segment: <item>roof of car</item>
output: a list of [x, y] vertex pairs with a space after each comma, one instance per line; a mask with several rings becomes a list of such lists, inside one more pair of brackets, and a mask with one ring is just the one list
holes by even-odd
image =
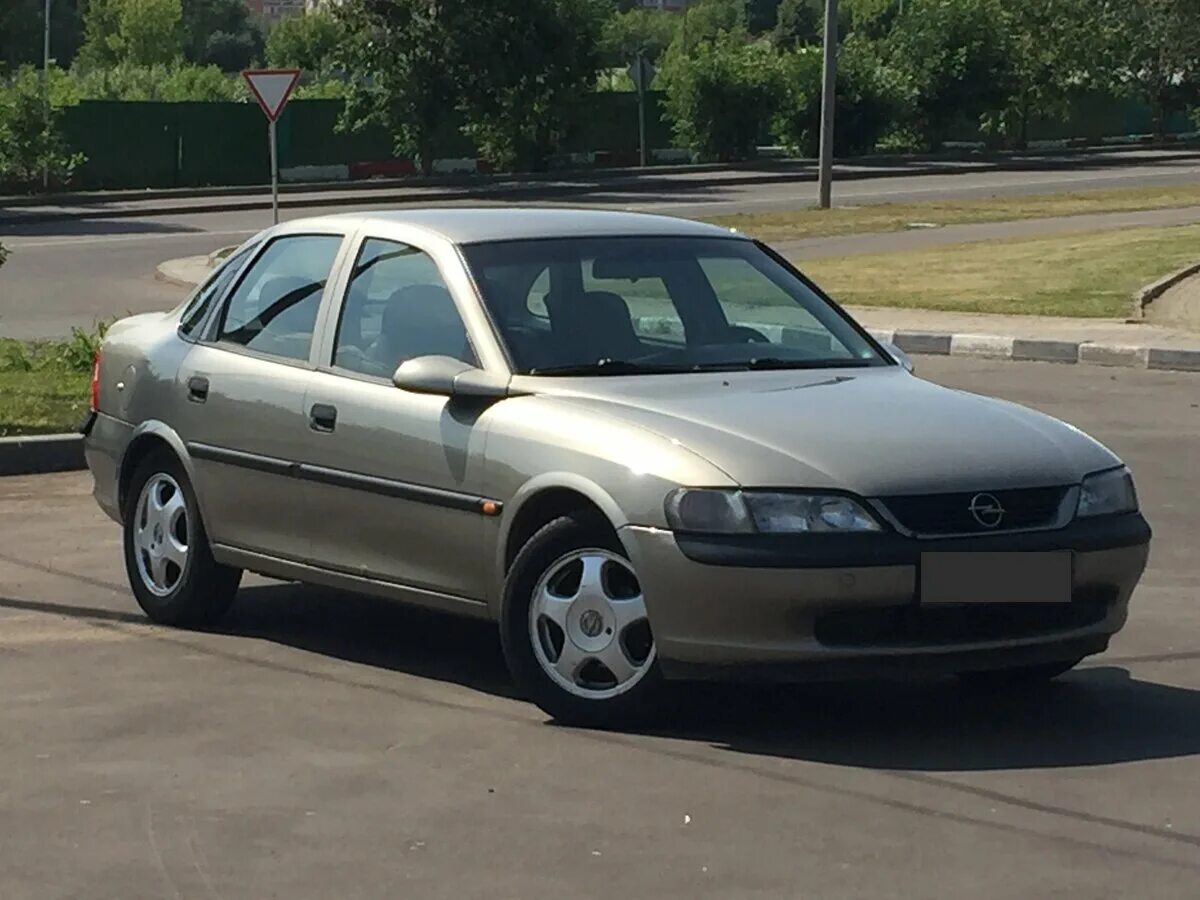
[[347, 219], [357, 219], [360, 226], [369, 227], [372, 223], [413, 226], [438, 235], [452, 243], [463, 244], [508, 240], [593, 236], [654, 236], [743, 237], [729, 229], [681, 218], [618, 211], [559, 208], [519, 208], [498, 206], [494, 207], [461, 207], [399, 210], [342, 214], [327, 217], [345, 224]]

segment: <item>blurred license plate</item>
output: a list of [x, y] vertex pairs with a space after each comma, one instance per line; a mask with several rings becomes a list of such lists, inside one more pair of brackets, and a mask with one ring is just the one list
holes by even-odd
[[923, 553], [921, 557], [920, 600], [923, 604], [972, 603], [1070, 603], [1072, 590], [1072, 555], [1070, 551], [997, 553], [969, 552]]

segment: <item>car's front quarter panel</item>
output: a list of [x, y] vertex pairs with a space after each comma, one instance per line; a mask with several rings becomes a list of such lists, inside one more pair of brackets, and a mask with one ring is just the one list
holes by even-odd
[[568, 489], [585, 497], [604, 513], [615, 529], [630, 524], [666, 528], [664, 502], [669, 492], [682, 485], [733, 486], [733, 482], [723, 472], [671, 439], [576, 405], [552, 398], [535, 396], [508, 399], [488, 413], [487, 480], [489, 493], [505, 504], [496, 534], [497, 581], [504, 580], [504, 552], [512, 525], [524, 504], [545, 490]]

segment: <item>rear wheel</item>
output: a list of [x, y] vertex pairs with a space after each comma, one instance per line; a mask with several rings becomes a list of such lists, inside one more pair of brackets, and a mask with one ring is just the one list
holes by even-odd
[[654, 711], [663, 686], [641, 586], [635, 571], [608, 525], [574, 515], [554, 520], [537, 532], [517, 555], [506, 582], [501, 637], [508, 666], [518, 684], [539, 707], [560, 721], [600, 727], [622, 725]]
[[1049, 681], [1073, 669], [1083, 658], [1032, 665], [959, 673], [958, 678], [964, 686], [975, 689], [990, 690], [1008, 690], [1035, 686]]
[[194, 494], [182, 464], [173, 454], [165, 451], [150, 454], [139, 464], [130, 484], [124, 517], [124, 552], [127, 574], [137, 601], [150, 620], [163, 624], [188, 627], [211, 625], [220, 619], [232, 604], [241, 576], [241, 570], [221, 565], [214, 561]]

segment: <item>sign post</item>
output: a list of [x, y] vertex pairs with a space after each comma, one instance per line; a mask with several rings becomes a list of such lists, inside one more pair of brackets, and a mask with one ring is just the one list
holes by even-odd
[[268, 120], [268, 131], [272, 192], [272, 202], [273, 220], [276, 225], [279, 221], [278, 208], [278, 158], [276, 134], [276, 123], [301, 73], [297, 68], [287, 70], [246, 70], [241, 73]]
[[639, 125], [639, 159], [641, 168], [647, 165], [647, 154], [645, 124], [645, 94], [656, 73], [655, 69], [640, 50], [633, 63], [627, 71], [637, 90]]

